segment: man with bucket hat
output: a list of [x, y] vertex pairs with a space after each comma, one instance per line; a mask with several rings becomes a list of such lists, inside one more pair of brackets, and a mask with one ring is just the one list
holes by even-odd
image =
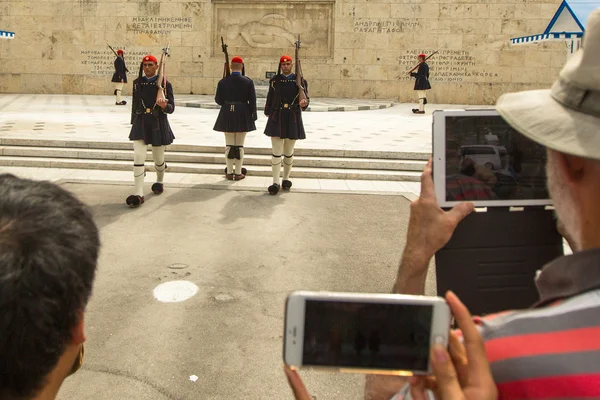
[[[464, 334], [464, 344], [453, 335], [448, 350], [433, 345], [432, 358], [434, 376], [414, 378], [397, 393], [398, 388], [407, 382], [401, 378], [368, 376], [364, 399], [422, 399], [435, 397], [444, 399], [547, 398], [600, 398], [600, 353], [597, 339], [600, 329], [600, 8], [590, 14], [582, 48], [568, 60], [551, 89], [504, 94], [497, 102], [497, 110], [512, 127], [533, 141], [546, 146], [548, 186], [558, 217], [559, 228], [570, 241], [574, 254], [560, 257], [544, 266], [536, 279], [540, 300], [529, 309], [505, 312], [471, 320], [464, 319], [469, 314], [453, 295], [446, 296]], [[446, 213], [439, 208], [433, 191], [432, 170], [429, 163], [422, 175], [421, 195], [412, 205], [406, 245], [394, 289], [396, 293], [423, 295], [429, 262], [435, 253], [447, 243], [458, 223], [473, 210], [473, 204], [463, 203]], [[286, 370], [288, 379], [298, 399], [307, 394], [295, 371]], [[478, 325], [479, 335], [474, 335], [474, 322]]]

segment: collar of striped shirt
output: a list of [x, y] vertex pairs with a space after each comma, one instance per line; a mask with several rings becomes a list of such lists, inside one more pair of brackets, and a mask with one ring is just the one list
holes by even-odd
[[555, 300], [573, 296], [587, 291], [600, 288], [600, 248], [596, 248], [578, 252], [571, 255], [560, 257], [544, 266], [536, 281], [536, 285], [540, 296], [540, 301], [535, 306], [545, 305]]

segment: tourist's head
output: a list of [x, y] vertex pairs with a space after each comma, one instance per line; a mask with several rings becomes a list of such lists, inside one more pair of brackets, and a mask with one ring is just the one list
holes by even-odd
[[293, 61], [291, 57], [287, 55], [283, 55], [280, 59], [280, 64], [282, 72], [285, 75], [289, 75], [292, 73]]
[[497, 109], [511, 126], [526, 136], [547, 148], [547, 165], [548, 187], [563, 229], [571, 238], [577, 249], [600, 247], [600, 176], [600, 67], [600, 9], [596, 9], [589, 17], [583, 44], [583, 49], [572, 55], [563, 68], [558, 79], [550, 89], [507, 94], [498, 99]]
[[156, 73], [158, 65], [158, 62], [155, 56], [151, 55], [146, 55], [142, 60], [142, 65], [144, 73], [147, 77], [152, 77], [157, 74]]
[[237, 56], [236, 56], [232, 58], [231, 63], [231, 70], [235, 72], [241, 72], [243, 68], [243, 60], [241, 57]]
[[69, 193], [52, 183], [27, 180], [3, 173], [0, 177], [0, 399], [53, 399], [64, 380], [79, 363], [80, 351], [85, 340], [84, 327], [84, 312], [92, 290], [99, 248], [99, 237], [97, 228], [87, 207]]

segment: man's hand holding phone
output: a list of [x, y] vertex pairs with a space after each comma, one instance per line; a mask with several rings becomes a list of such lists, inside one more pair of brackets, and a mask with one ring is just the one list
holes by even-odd
[[447, 292], [446, 299], [462, 332], [464, 342], [461, 342], [456, 332], [451, 332], [448, 349], [438, 345], [433, 346], [430, 353], [430, 360], [433, 370], [433, 376], [425, 377], [411, 377], [411, 397], [415, 400], [426, 400], [425, 389], [431, 389], [435, 394], [437, 399], [463, 399], [492, 400], [498, 398], [498, 391], [492, 376], [490, 367], [486, 357], [484, 342], [475, 324], [469, 311], [453, 292]]
[[[469, 311], [453, 292], [447, 292], [446, 299], [463, 334], [464, 344], [460, 340], [455, 332], [451, 332], [449, 342], [449, 351], [442, 345], [437, 344], [432, 347], [430, 353], [430, 361], [434, 374], [430, 376], [415, 376], [411, 378], [411, 397], [415, 400], [426, 400], [425, 390], [430, 389], [435, 393], [438, 400], [445, 399], [475, 399], [492, 400], [498, 397], [497, 389], [487, 360], [483, 341]], [[311, 400], [312, 398], [297, 372], [285, 365], [284, 370], [296, 400]]]

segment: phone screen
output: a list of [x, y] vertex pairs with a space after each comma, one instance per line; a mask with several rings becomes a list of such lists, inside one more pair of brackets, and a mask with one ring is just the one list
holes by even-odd
[[534, 142], [519, 133], [509, 126], [501, 116], [449, 116], [445, 117], [446, 137], [446, 201], [509, 200], [524, 200], [549, 199], [546, 183], [546, 158], [545, 147]]
[[344, 367], [355, 368], [425, 371], [428, 367], [429, 345], [433, 312], [433, 305], [415, 305], [347, 302], [318, 300], [306, 300], [303, 354], [303, 365]]

